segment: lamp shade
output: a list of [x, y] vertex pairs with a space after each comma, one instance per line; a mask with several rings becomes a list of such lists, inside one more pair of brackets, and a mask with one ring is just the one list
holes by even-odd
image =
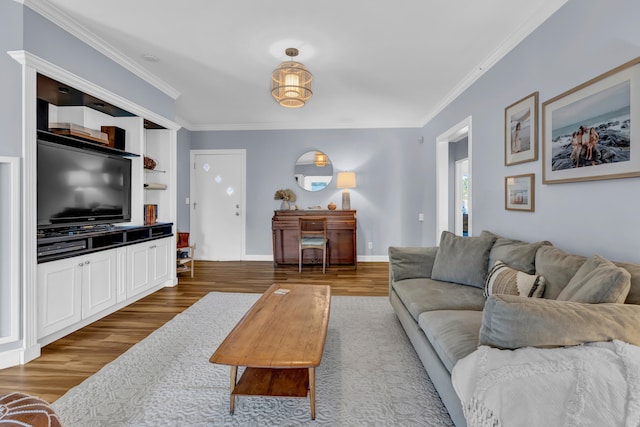
[[[291, 60], [281, 63], [279, 67], [272, 72], [271, 91], [272, 95], [278, 102], [282, 106], [288, 108], [298, 108], [304, 106], [313, 94], [312, 91], [312, 75], [302, 63]], [[298, 55], [298, 50], [294, 48], [288, 48], [285, 52], [287, 56], [293, 57]]]
[[356, 188], [356, 177], [355, 172], [339, 172], [337, 176], [337, 188]]

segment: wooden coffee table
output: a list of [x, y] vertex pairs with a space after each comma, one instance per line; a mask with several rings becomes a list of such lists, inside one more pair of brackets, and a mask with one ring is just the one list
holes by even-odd
[[[210, 358], [210, 363], [231, 365], [230, 380], [230, 411], [233, 415], [236, 396], [310, 397], [311, 418], [315, 420], [315, 368], [320, 365], [325, 343], [329, 318], [330, 300], [330, 287], [325, 285], [273, 284], [251, 308], [229, 334]], [[238, 366], [246, 367], [240, 380], [236, 382]]]

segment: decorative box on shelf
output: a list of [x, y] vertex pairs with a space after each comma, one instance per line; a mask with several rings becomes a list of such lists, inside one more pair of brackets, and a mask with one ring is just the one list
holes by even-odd
[[57, 134], [71, 136], [88, 141], [98, 143], [102, 145], [109, 145], [109, 139], [107, 133], [91, 129], [72, 123], [51, 123], [49, 126], [49, 131]]

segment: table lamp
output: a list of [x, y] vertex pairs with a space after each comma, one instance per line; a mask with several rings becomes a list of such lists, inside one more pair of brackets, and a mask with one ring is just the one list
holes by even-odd
[[337, 176], [337, 188], [343, 188], [342, 197], [342, 210], [351, 210], [350, 201], [350, 194], [348, 190], [350, 188], [356, 188], [356, 177], [354, 172], [339, 172]]

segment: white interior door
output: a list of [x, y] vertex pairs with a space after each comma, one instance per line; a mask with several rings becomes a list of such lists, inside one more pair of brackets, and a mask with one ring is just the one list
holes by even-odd
[[191, 243], [196, 245], [195, 255], [197, 260], [226, 261], [241, 260], [244, 254], [245, 230], [245, 150], [192, 150], [191, 155], [192, 172], [191, 179], [191, 196], [190, 237]]

